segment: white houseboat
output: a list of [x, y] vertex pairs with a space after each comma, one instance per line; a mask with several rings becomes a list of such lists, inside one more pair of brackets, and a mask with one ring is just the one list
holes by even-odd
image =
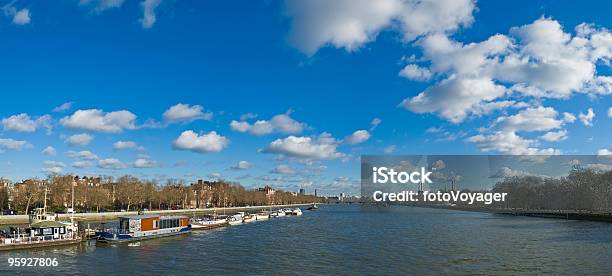
[[0, 251], [9, 250], [24, 249], [71, 244], [75, 244], [80, 242], [81, 238], [78, 233], [78, 227], [75, 221], [63, 222], [57, 221], [57, 217], [55, 214], [46, 212], [46, 199], [47, 195], [45, 189], [45, 203], [43, 208], [36, 208], [33, 213], [29, 215], [29, 226], [22, 232], [19, 228], [15, 229], [16, 232], [0, 236]]

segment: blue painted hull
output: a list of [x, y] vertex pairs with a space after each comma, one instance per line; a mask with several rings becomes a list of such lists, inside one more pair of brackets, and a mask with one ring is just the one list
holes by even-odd
[[176, 232], [164, 233], [149, 235], [139, 236], [135, 236], [132, 234], [116, 234], [109, 232], [96, 232], [97, 241], [105, 243], [118, 243], [139, 241], [151, 239], [158, 238], [173, 236], [191, 233], [192, 229], [191, 226], [183, 228]]

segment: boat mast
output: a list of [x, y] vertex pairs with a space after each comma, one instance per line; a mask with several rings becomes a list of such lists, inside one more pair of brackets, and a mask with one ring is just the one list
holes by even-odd
[[74, 187], [76, 183], [74, 180], [71, 184], [71, 206], [72, 212], [76, 212], [74, 210]]
[[47, 186], [45, 185], [44, 203], [43, 209], [43, 213], [46, 213], [47, 201]]

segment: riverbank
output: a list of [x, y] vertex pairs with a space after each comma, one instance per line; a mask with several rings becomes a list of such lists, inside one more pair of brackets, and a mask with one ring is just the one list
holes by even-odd
[[458, 206], [440, 205], [407, 204], [398, 204], [401, 205], [426, 208], [441, 209], [475, 212], [481, 212], [512, 216], [520, 216], [544, 218], [548, 218], [572, 220], [579, 220], [605, 222], [612, 223], [612, 212], [606, 212], [579, 211], [573, 210], [530, 210], [508, 209], [491, 208]]
[[[219, 214], [231, 214], [238, 211], [253, 211], [291, 207], [312, 205], [309, 203], [307, 204], [297, 204], [275, 205], [240, 207], [210, 208], [189, 209], [167, 210], [156, 210], [141, 212], [147, 214], [174, 215], [203, 215], [216, 213]], [[131, 211], [127, 212], [110, 212], [88, 213], [64, 214], [58, 214], [58, 217], [62, 220], [69, 220], [70, 217], [74, 217], [79, 221], [105, 221], [117, 219], [119, 217], [139, 214], [139, 211]], [[28, 215], [6, 215], [4, 216], [0, 216], [0, 225], [11, 225], [28, 224]]]

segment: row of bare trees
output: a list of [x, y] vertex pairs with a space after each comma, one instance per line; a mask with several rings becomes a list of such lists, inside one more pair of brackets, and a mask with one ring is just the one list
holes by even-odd
[[117, 179], [106, 177], [98, 179], [94, 182], [78, 181], [72, 175], [54, 175], [45, 180], [29, 180], [16, 184], [10, 190], [7, 185], [0, 187], [0, 209], [12, 208], [22, 215], [28, 213], [35, 207], [43, 207], [45, 200], [45, 189], [47, 193], [47, 208], [52, 211], [61, 212], [74, 205], [76, 212], [93, 212], [119, 210], [166, 209], [177, 209], [219, 207], [250, 206], [281, 204], [321, 202], [320, 198], [308, 195], [296, 195], [288, 192], [280, 191], [270, 194], [257, 190], [248, 190], [239, 184], [222, 181], [208, 182], [189, 184], [176, 180], [169, 180], [162, 185], [152, 181], [142, 180], [132, 176], [124, 176]]
[[507, 178], [495, 185], [493, 191], [498, 192], [504, 192], [509, 194], [505, 202], [499, 204], [495, 207], [529, 210], [569, 210], [607, 212], [612, 211], [612, 171], [603, 171], [578, 167], [574, 167], [570, 172], [568, 176], [559, 178], [553, 178], [537, 176], [520, 176]]

